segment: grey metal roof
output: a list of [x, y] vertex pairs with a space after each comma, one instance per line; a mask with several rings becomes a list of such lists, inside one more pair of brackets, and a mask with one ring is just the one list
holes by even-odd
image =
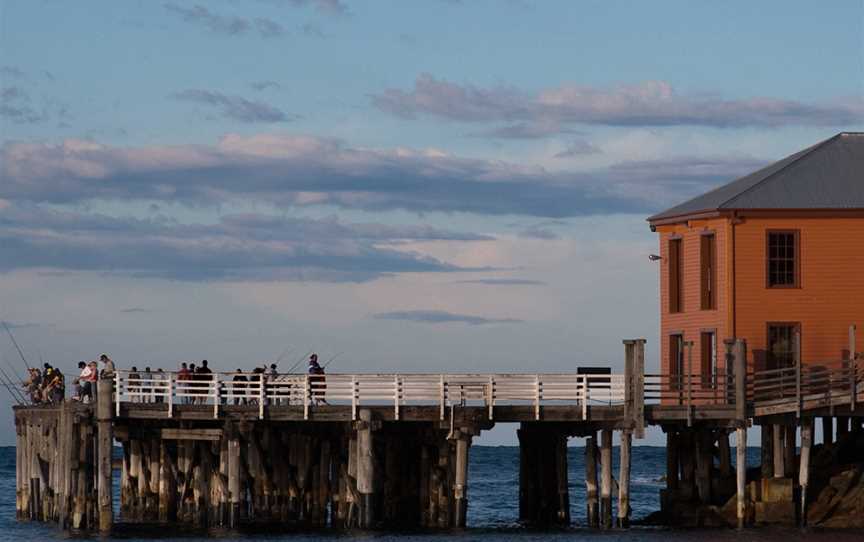
[[651, 222], [663, 219], [717, 210], [774, 209], [864, 209], [864, 133], [844, 132], [785, 158], [766, 167], [648, 218]]

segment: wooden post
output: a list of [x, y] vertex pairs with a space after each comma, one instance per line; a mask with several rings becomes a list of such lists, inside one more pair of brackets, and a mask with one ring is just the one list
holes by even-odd
[[666, 484], [668, 493], [672, 493], [677, 491], [679, 486], [679, 456], [678, 451], [679, 441], [677, 432], [671, 428], [667, 432], [667, 444], [666, 449], [667, 453]]
[[230, 502], [229, 511], [229, 527], [232, 529], [239, 527], [240, 509], [240, 479], [241, 475], [240, 468], [240, 441], [237, 435], [233, 435], [228, 441], [228, 493]]
[[797, 429], [795, 425], [787, 425], [784, 429], [785, 438], [784, 457], [784, 476], [789, 477], [793, 477], [794, 473], [796, 453], [796, 437]]
[[696, 471], [696, 484], [699, 500], [704, 504], [710, 504], [711, 500], [711, 470], [713, 465], [712, 442], [710, 430], [702, 429], [695, 433]]
[[640, 439], [644, 438], [645, 417], [644, 413], [645, 363], [645, 339], [636, 339], [635, 344], [634, 371], [634, 383], [635, 423], [634, 434], [635, 438]]
[[761, 477], [765, 479], [773, 477], [774, 472], [773, 461], [773, 426], [769, 424], [764, 424], [760, 426], [761, 430], [761, 447], [760, 451]]
[[601, 480], [600, 503], [601, 527], [607, 529], [612, 527], [612, 502], [611, 498], [612, 486], [612, 430], [604, 428], [601, 432]]
[[736, 448], [736, 510], [738, 529], [743, 528], [745, 523], [746, 505], [746, 461], [747, 435], [745, 427], [738, 427], [736, 430], [737, 439]]
[[360, 409], [359, 414], [360, 421], [357, 433], [358, 458], [357, 467], [357, 487], [360, 494], [360, 506], [359, 523], [361, 528], [367, 529], [374, 526], [376, 516], [374, 492], [375, 468], [372, 428], [372, 412], [368, 409]]
[[796, 408], [797, 417], [801, 417], [802, 401], [802, 365], [800, 343], [800, 331], [796, 328], [793, 335], [793, 350], [795, 367]]
[[467, 493], [468, 455], [471, 439], [471, 435], [463, 431], [459, 432], [458, 438], [456, 440], [456, 455], [454, 493], [455, 510], [454, 523], [456, 527], [462, 528], [466, 527], [467, 509], [468, 502]]
[[772, 432], [773, 446], [773, 478], [781, 478], [785, 477], [785, 472], [784, 461], [785, 457], [784, 450], [784, 426], [774, 423]]
[[619, 471], [618, 520], [618, 526], [622, 528], [628, 528], [630, 517], [630, 482], [631, 460], [631, 448], [632, 436], [631, 431], [625, 429], [621, 434], [619, 466]]
[[692, 359], [693, 341], [687, 341], [683, 344], [687, 349], [686, 397], [687, 411], [687, 423], [688, 427], [692, 427], [693, 417], [692, 394]]
[[99, 530], [104, 533], [110, 532], [113, 525], [112, 475], [113, 471], [112, 460], [113, 442], [112, 419], [113, 379], [100, 379], [97, 384], [97, 406], [98, 440], [97, 452], [98, 472], [97, 496], [98, 504]]
[[858, 375], [857, 366], [856, 325], [854, 324], [849, 326], [848, 338], [849, 358], [850, 390], [850, 411], [854, 411], [856, 407], [857, 395], [857, 379]]
[[560, 434], [556, 436], [556, 470], [558, 497], [558, 504], [557, 519], [559, 524], [564, 525], [569, 525], [571, 520], [570, 513], [569, 486], [567, 448], [567, 436]]
[[586, 438], [585, 447], [585, 465], [586, 473], [585, 477], [586, 487], [587, 521], [589, 526], [593, 528], [599, 527], [599, 510], [598, 489], [597, 466], [597, 451], [596, 434]]
[[813, 425], [812, 420], [802, 420], [801, 427], [801, 443], [799, 473], [800, 497], [800, 522], [802, 526], [806, 526], [807, 520], [807, 490], [809, 482], [809, 471], [810, 455], [813, 438]]
[[736, 417], [739, 421], [745, 420], [747, 415], [746, 384], [746, 380], [747, 376], [746, 371], [746, 343], [742, 338], [735, 341], [733, 350], [734, 360], [735, 390], [735, 395]]

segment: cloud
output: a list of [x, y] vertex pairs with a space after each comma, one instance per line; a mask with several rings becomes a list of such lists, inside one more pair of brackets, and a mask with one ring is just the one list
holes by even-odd
[[495, 137], [537, 137], [570, 132], [573, 125], [641, 126], [706, 126], [724, 128], [755, 126], [774, 127], [789, 125], [820, 126], [840, 126], [864, 120], [864, 99], [858, 97], [826, 103], [806, 103], [787, 99], [767, 97], [732, 99], [678, 93], [668, 82], [652, 81], [607, 88], [570, 84], [547, 88], [531, 93], [511, 86], [481, 87], [457, 84], [425, 73], [419, 76], [410, 90], [390, 88], [371, 96], [373, 105], [382, 111], [404, 118], [415, 118], [421, 115], [462, 122], [506, 124], [485, 133]]
[[239, 96], [230, 96], [218, 92], [199, 89], [188, 89], [172, 95], [176, 99], [198, 103], [219, 108], [221, 115], [226, 118], [246, 123], [273, 123], [286, 122], [296, 119], [273, 106], [262, 102], [249, 100]]
[[14, 86], [7, 86], [0, 88], [0, 117], [17, 124], [32, 124], [42, 122], [46, 118], [44, 113], [38, 111], [30, 105], [30, 97], [28, 93], [20, 87]]
[[524, 321], [511, 318], [488, 318], [479, 316], [453, 313], [444, 311], [430, 310], [412, 310], [410, 311], [396, 311], [374, 314], [373, 318], [381, 320], [392, 320], [405, 321], [417, 323], [439, 324], [446, 323], [463, 323], [471, 325], [482, 325], [508, 323], [520, 323]]
[[321, 13], [333, 15], [342, 15], [347, 13], [348, 11], [347, 7], [342, 0], [288, 0], [289, 3], [299, 7], [313, 6]]
[[602, 153], [602, 150], [589, 142], [581, 140], [570, 143], [565, 150], [554, 154], [554, 158], [566, 158], [587, 155]]
[[16, 66], [4, 65], [0, 67], [0, 73], [3, 77], [18, 78], [22, 78], [25, 76], [25, 72]]
[[258, 91], [262, 91], [271, 88], [277, 89], [281, 87], [277, 82], [270, 80], [266, 80], [264, 81], [259, 81], [250, 83], [250, 87]]
[[163, 218], [147, 220], [53, 210], [36, 205], [21, 204], [0, 208], [0, 242], [4, 256], [0, 264], [0, 273], [21, 269], [41, 269], [71, 271], [94, 271], [126, 276], [195, 281], [220, 280], [243, 280], [254, 281], [291, 280], [345, 282], [362, 282], [402, 272], [451, 272], [463, 269], [411, 251], [392, 248], [403, 241], [469, 241], [490, 240], [488, 236], [458, 232], [417, 225], [347, 224], [335, 219], [315, 219], [253, 214], [225, 215], [215, 224], [182, 224]]
[[542, 281], [528, 279], [510, 278], [488, 278], [484, 279], [459, 280], [455, 282], [462, 284], [472, 284], [498, 286], [544, 286], [547, 284]]
[[354, 148], [339, 140], [297, 135], [224, 136], [216, 145], [188, 145], [137, 147], [117, 147], [70, 139], [60, 144], [9, 142], [0, 147], [0, 198], [62, 204], [95, 200], [170, 202], [199, 206], [214, 206], [235, 200], [261, 202], [281, 207], [325, 205], [374, 212], [400, 209], [415, 212], [464, 212], [487, 215], [518, 215], [553, 218], [619, 213], [649, 213], [764, 165], [766, 161], [745, 157], [684, 157], [654, 161], [628, 162], [592, 171], [549, 171], [543, 168], [500, 161], [458, 157], [433, 150]]
[[148, 309], [143, 308], [139, 307], [133, 307], [129, 308], [121, 309], [120, 312], [123, 313], [129, 314], [134, 313], [141, 313], [152, 312]]
[[226, 16], [215, 13], [200, 5], [195, 5], [189, 8], [170, 3], [165, 3], [164, 8], [171, 13], [179, 17], [186, 22], [203, 26], [213, 33], [231, 36], [243, 35], [255, 30], [262, 37], [266, 38], [279, 36], [285, 33], [284, 27], [279, 23], [271, 19], [261, 17], [252, 19], [235, 16]]

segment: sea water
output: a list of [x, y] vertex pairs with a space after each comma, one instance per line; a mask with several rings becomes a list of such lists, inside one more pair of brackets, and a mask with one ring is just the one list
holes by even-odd
[[[294, 540], [301, 542], [324, 539], [374, 539], [378, 541], [397, 539], [403, 542], [440, 542], [454, 538], [464, 541], [511, 542], [578, 540], [595, 539], [611, 542], [620, 540], [668, 542], [672, 541], [703, 542], [717, 541], [742, 542], [752, 541], [791, 542], [816, 540], [835, 542], [864, 541], [864, 531], [826, 531], [791, 529], [751, 529], [740, 531], [729, 529], [670, 529], [651, 527], [635, 527], [628, 530], [597, 531], [584, 528], [585, 516], [584, 449], [577, 447], [569, 448], [568, 456], [572, 528], [538, 532], [518, 526], [518, 494], [519, 448], [511, 446], [473, 446], [470, 453], [468, 530], [442, 532], [341, 532], [326, 530], [293, 532], [281, 531], [202, 532], [175, 526], [153, 526], [139, 527], [119, 525], [113, 538], [133, 542], [147, 540], [187, 542], [210, 539], [226, 542], [238, 540]], [[55, 526], [32, 522], [17, 522], [15, 518], [15, 449], [11, 447], [0, 448], [0, 541], [85, 540], [101, 540], [98, 536], [72, 535], [58, 530]], [[659, 509], [659, 491], [664, 485], [665, 449], [661, 447], [635, 446], [632, 453], [631, 494], [632, 518], [638, 520]], [[748, 463], [758, 463], [758, 448], [748, 449]], [[617, 447], [612, 453], [617, 474]], [[115, 504], [120, 500], [115, 493]]]

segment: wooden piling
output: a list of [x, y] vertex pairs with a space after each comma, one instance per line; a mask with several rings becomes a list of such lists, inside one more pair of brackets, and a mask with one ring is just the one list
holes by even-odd
[[747, 436], [746, 427], [738, 427], [736, 431], [736, 509], [737, 525], [739, 529], [744, 528], [746, 517], [746, 462]]
[[800, 503], [800, 522], [801, 526], [806, 526], [807, 520], [807, 490], [809, 483], [810, 457], [811, 449], [813, 438], [813, 426], [811, 420], [802, 420], [801, 427], [801, 443], [799, 469]]
[[631, 460], [631, 450], [632, 434], [630, 430], [623, 430], [621, 436], [619, 466], [619, 477], [618, 482], [619, 486], [618, 505], [618, 526], [622, 528], [628, 528], [630, 521], [630, 482]]
[[113, 439], [112, 422], [113, 410], [112, 406], [113, 394], [113, 379], [107, 378], [98, 380], [97, 387], [97, 412], [98, 434], [97, 457], [98, 470], [97, 479], [99, 530], [104, 533], [110, 532], [113, 525], [113, 495], [112, 479], [113, 467], [112, 463]]
[[731, 451], [729, 441], [729, 432], [726, 430], [720, 430], [717, 434], [718, 451], [719, 459], [719, 469], [721, 477], [726, 478], [732, 475], [731, 466]]
[[774, 472], [773, 459], [773, 426], [769, 424], [764, 424], [760, 426], [761, 434], [760, 443], [760, 462], [761, 478], [766, 479], [773, 477]]
[[785, 468], [784, 464], [785, 456], [784, 449], [785, 439], [784, 426], [777, 424], [773, 426], [772, 432], [773, 466], [773, 478], [781, 478], [785, 477]]
[[240, 440], [238, 436], [234, 436], [228, 440], [228, 485], [229, 507], [229, 517], [228, 526], [233, 529], [239, 527], [241, 497], [240, 492], [241, 485], [240, 458]]
[[830, 416], [823, 416], [822, 419], [823, 444], [828, 446], [832, 445], [834, 441], [833, 436], [833, 418]]
[[611, 496], [613, 479], [612, 474], [612, 430], [604, 428], [601, 432], [601, 476], [600, 505], [601, 527], [607, 529], [612, 527], [612, 501]]
[[456, 442], [455, 480], [454, 487], [454, 523], [457, 528], [462, 528], [466, 527], [468, 501], [467, 492], [468, 460], [468, 451], [470, 446], [471, 438], [470, 433], [466, 433], [462, 429], [457, 437]]
[[360, 409], [359, 414], [360, 420], [357, 431], [357, 486], [361, 501], [360, 505], [359, 524], [361, 528], [367, 529], [374, 526], [376, 517], [375, 502], [375, 462], [372, 429], [372, 412], [368, 409]]
[[558, 499], [557, 516], [557, 522], [562, 525], [569, 525], [571, 520], [570, 513], [569, 486], [568, 467], [567, 444], [567, 435], [557, 435], [557, 440], [555, 448], [556, 461], [555, 462]]
[[596, 434], [587, 438], [585, 442], [585, 466], [586, 472], [585, 476], [586, 490], [587, 524], [593, 528], [599, 527], [599, 503], [598, 492], [597, 459], [597, 439]]
[[785, 439], [784, 448], [784, 477], [793, 477], [795, 468], [797, 442], [796, 441], [797, 433], [795, 425], [787, 425], [784, 429], [784, 435]]
[[695, 436], [696, 451], [696, 484], [699, 500], [704, 504], [711, 504], [711, 473], [713, 465], [713, 439], [710, 430], [703, 429], [697, 432]]

